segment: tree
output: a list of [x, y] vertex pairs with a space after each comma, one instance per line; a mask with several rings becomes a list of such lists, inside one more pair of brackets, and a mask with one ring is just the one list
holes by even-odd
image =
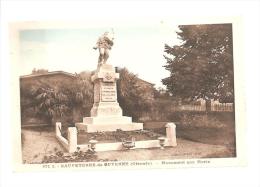
[[168, 92], [169, 91], [164, 88], [160, 87], [159, 87], [155, 90], [154, 95], [157, 100], [157, 98], [170, 99], [171, 98], [172, 100], [171, 96], [172, 95]]
[[63, 87], [64, 92], [69, 98], [69, 102], [68, 104], [69, 108], [73, 109], [72, 111], [74, 120], [77, 121], [82, 120], [82, 116], [89, 116], [91, 108], [92, 108], [93, 104], [93, 85], [91, 81], [91, 72], [85, 71], [75, 75], [75, 80], [72, 84], [64, 86]]
[[30, 99], [31, 97], [29, 108], [32, 107], [36, 115], [46, 119], [49, 124], [52, 124], [54, 119], [58, 117], [62, 117], [69, 111], [68, 104], [69, 99], [67, 95], [65, 94], [58, 88], [49, 84], [41, 82], [35, 82], [37, 83], [32, 85], [29, 89], [29, 93]]
[[142, 115], [143, 112], [148, 112], [151, 108], [154, 98], [153, 96], [154, 90], [151, 90], [151, 88], [144, 84], [142, 84], [140, 79], [134, 74], [130, 72], [125, 68], [124, 68], [117, 70], [120, 74], [120, 78], [117, 83], [118, 87], [118, 99], [119, 103], [123, 110], [124, 114], [128, 116], [132, 116], [134, 120], [138, 120]]
[[78, 120], [79, 117], [82, 121], [82, 115], [85, 116], [90, 110], [92, 106], [93, 102], [93, 87], [90, 79], [91, 73], [89, 72], [83, 72], [79, 74], [76, 74], [74, 78], [70, 81], [59, 81], [47, 79], [39, 80], [22, 84], [21, 85], [21, 104], [22, 118], [29, 112], [31, 116], [37, 116], [45, 120], [50, 124], [58, 120], [62, 121], [66, 123], [71, 123]]
[[189, 25], [179, 26], [178, 36], [181, 41], [181, 45], [176, 45], [172, 47], [166, 44], [165, 49], [166, 55], [163, 55], [167, 61], [165, 66], [166, 70], [170, 71], [170, 76], [162, 80], [163, 84], [167, 87], [168, 91], [178, 98], [189, 100], [196, 100], [200, 98], [210, 101], [212, 99], [217, 100], [215, 99], [234, 101], [234, 88], [233, 65], [232, 24], [211, 24], [209, 25]]

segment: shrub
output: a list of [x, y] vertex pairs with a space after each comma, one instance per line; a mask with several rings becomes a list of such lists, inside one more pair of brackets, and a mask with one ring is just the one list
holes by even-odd
[[138, 120], [142, 115], [144, 113], [150, 112], [152, 104], [154, 100], [154, 89], [147, 84], [143, 84], [141, 80], [134, 74], [130, 72], [125, 68], [119, 70], [120, 75], [120, 79], [118, 81], [118, 99], [119, 103], [123, 110], [124, 114], [125, 115], [133, 117], [134, 120]]
[[82, 111], [89, 111], [93, 103], [93, 89], [92, 84], [90, 78], [90, 73], [86, 72], [82, 72], [81, 74], [75, 75], [75, 79], [73, 79], [73, 83], [64, 81], [65, 82], [57, 82], [47, 79], [39, 80], [30, 82], [25, 84], [21, 84], [21, 90], [20, 88], [21, 98], [21, 116], [22, 120], [28, 117], [28, 116], [33, 117], [43, 118], [49, 124], [53, 124], [57, 121], [68, 122], [72, 122], [74, 121], [73, 117], [65, 117], [68, 116], [73, 116], [73, 110]]

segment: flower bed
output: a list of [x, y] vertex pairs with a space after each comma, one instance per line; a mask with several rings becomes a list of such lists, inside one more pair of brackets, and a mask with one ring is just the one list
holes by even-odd
[[78, 135], [78, 144], [86, 144], [91, 140], [95, 139], [96, 140], [100, 143], [106, 143], [121, 142], [125, 141], [130, 140], [134, 137], [135, 141], [152, 140], [156, 140], [162, 135], [154, 132], [150, 130], [148, 132], [148, 130], [128, 131], [123, 131], [118, 129], [117, 131], [113, 132], [102, 132], [88, 133], [84, 133], [80, 132]]

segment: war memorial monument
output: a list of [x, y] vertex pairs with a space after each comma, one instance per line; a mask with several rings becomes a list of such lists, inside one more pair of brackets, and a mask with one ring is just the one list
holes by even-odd
[[76, 123], [74, 127], [68, 127], [68, 140], [61, 136], [60, 128], [62, 124], [59, 122], [56, 123], [56, 136], [61, 143], [69, 152], [73, 152], [77, 149], [86, 149], [91, 148], [96, 150], [94, 151], [103, 151], [141, 148], [149, 148], [153, 147], [164, 148], [164, 146], [177, 146], [176, 140], [175, 123], [166, 123], [166, 137], [158, 137], [155, 139], [139, 141], [135, 140], [134, 136], [129, 140], [123, 142], [103, 143], [93, 139], [84, 144], [78, 144], [78, 136], [83, 133], [88, 134], [88, 133], [107, 132], [131, 132], [131, 134], [138, 133], [136, 134], [144, 133], [143, 127], [143, 123], [132, 122], [132, 117], [124, 116], [121, 108], [117, 100], [117, 85], [116, 81], [120, 78], [119, 72], [118, 74], [113, 66], [107, 63], [107, 59], [109, 58], [109, 51], [112, 47], [114, 38], [109, 36], [109, 32], [105, 32], [98, 40], [96, 46], [93, 48], [99, 50], [99, 55], [97, 68], [91, 78], [94, 88], [94, 101], [93, 106], [90, 112], [91, 117], [84, 117], [82, 122]]

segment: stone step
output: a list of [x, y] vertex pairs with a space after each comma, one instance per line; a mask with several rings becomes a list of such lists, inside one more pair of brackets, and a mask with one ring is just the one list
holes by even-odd
[[83, 119], [83, 123], [90, 124], [127, 124], [132, 123], [132, 117], [122, 116], [100, 116], [98, 117], [84, 117]]
[[143, 123], [138, 123], [120, 124], [91, 124], [81, 123], [77, 123], [75, 124], [79, 132], [81, 131], [90, 133], [89, 132], [106, 131], [116, 131], [118, 129], [122, 129], [120, 130], [127, 131], [142, 130], [143, 128]]

